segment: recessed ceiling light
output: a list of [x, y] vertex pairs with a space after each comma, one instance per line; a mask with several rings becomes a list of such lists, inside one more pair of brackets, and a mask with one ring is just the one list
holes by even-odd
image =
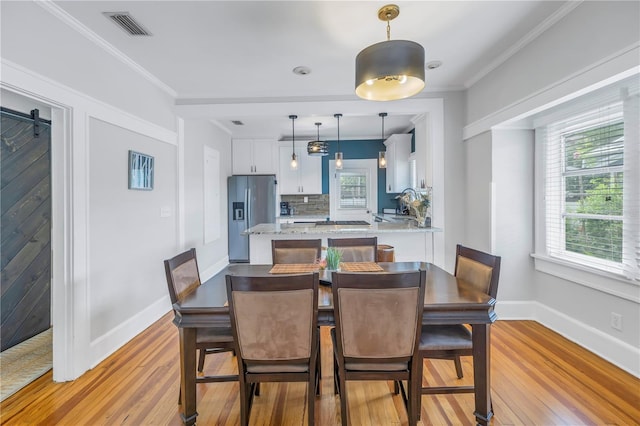
[[295, 67], [292, 71], [294, 74], [301, 75], [307, 75], [311, 73], [311, 69], [309, 67], [303, 66], [297, 66], [299, 67]]
[[427, 63], [426, 62], [425, 67], [426, 69], [431, 70], [438, 68], [442, 65], [442, 61], [431, 61]]

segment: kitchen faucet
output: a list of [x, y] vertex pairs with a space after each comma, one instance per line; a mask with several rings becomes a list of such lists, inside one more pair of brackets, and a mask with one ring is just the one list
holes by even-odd
[[399, 213], [402, 214], [409, 214], [409, 206], [402, 201], [401, 198], [402, 197], [406, 194], [410, 194], [410, 197], [409, 202], [416, 200], [418, 197], [416, 192], [413, 188], [409, 187], [403, 190], [400, 195], [395, 198], [401, 199], [400, 200]]

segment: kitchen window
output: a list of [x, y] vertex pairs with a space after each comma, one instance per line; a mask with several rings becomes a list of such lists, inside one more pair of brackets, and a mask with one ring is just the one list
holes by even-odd
[[339, 209], [361, 209], [367, 207], [367, 173], [351, 172], [343, 172], [339, 174]]
[[538, 230], [539, 246], [536, 253], [568, 264], [640, 282], [640, 152], [637, 77], [636, 79], [608, 90], [603, 89], [586, 99], [574, 103], [568, 108], [557, 109], [539, 121], [547, 121], [542, 125], [536, 125], [536, 149], [541, 151], [538, 176], [544, 180], [537, 202], [541, 205], [536, 222], [543, 230]]

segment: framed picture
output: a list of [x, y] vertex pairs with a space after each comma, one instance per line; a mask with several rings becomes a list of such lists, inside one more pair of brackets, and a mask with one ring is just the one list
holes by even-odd
[[138, 190], [152, 190], [154, 181], [154, 157], [130, 150], [129, 153], [129, 171], [128, 188]]

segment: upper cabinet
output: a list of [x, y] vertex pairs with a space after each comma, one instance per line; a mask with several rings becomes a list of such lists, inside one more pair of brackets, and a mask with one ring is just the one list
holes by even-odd
[[409, 159], [411, 152], [411, 144], [412, 134], [394, 134], [384, 141], [386, 148], [386, 193], [399, 193], [411, 186], [411, 181]]
[[280, 194], [322, 194], [322, 157], [316, 156], [309, 156], [306, 151], [306, 143], [296, 147], [295, 151], [298, 163], [298, 169], [292, 170], [290, 166], [292, 153], [291, 144], [280, 146], [278, 183]]
[[266, 174], [276, 174], [278, 170], [277, 141], [266, 139], [235, 139], [232, 143], [232, 170], [234, 175]]

